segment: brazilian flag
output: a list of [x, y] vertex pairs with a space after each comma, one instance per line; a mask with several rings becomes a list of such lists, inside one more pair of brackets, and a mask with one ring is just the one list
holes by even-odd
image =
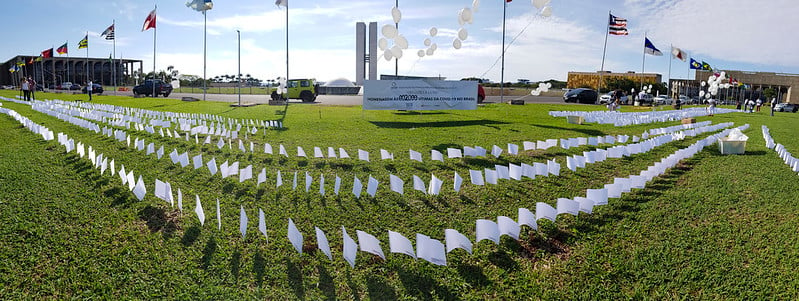
[[711, 66], [707, 63], [703, 61], [702, 62], [702, 70], [705, 70], [712, 71], [712, 70]]
[[83, 39], [79, 41], [78, 45], [78, 49], [88, 48], [88, 35], [86, 35]]

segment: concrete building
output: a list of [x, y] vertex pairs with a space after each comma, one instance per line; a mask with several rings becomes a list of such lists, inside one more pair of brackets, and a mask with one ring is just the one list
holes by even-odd
[[[63, 82], [70, 82], [83, 85], [89, 77], [93, 82], [108, 86], [114, 84], [114, 78], [119, 86], [134, 84], [132, 77], [134, 70], [141, 72], [143, 66], [141, 60], [123, 59], [117, 59], [112, 63], [109, 58], [59, 57], [45, 58], [38, 62], [30, 62], [39, 56], [18, 55], [0, 64], [0, 85], [16, 85], [22, 76], [32, 76], [37, 82], [45, 87], [52, 85], [57, 85]], [[18, 72], [8, 72], [13, 67], [19, 62], [25, 62]], [[116, 63], [116, 67], [112, 68], [113, 63]]]
[[567, 88], [571, 89], [587, 87], [594, 89], [598, 89], [601, 77], [602, 86], [606, 87], [605, 82], [609, 79], [628, 79], [638, 83], [642, 82], [646, 84], [662, 83], [662, 77], [660, 74], [652, 73], [638, 73], [631, 71], [624, 73], [614, 73], [609, 71], [599, 72], [579, 72], [569, 71], [567, 79]]
[[365, 22], [356, 22], [356, 77], [355, 79], [356, 85], [363, 85], [364, 80], [367, 79], [367, 73], [366, 64], [368, 63], [369, 67], [368, 72], [368, 80], [377, 80], [377, 62], [380, 57], [377, 52], [377, 22], [370, 22], [368, 28], [368, 49], [367, 46], [367, 28]]
[[[795, 87], [799, 88], [799, 74], [791, 74], [767, 72], [735, 71], [729, 71], [725, 70], [726, 76], [745, 85], [719, 89], [716, 99], [736, 101], [740, 100], [761, 98], [765, 100], [764, 91], [770, 88], [776, 92], [776, 97], [779, 102], [786, 102], [799, 104], [799, 92], [792, 90]], [[700, 90], [707, 90], [701, 86], [701, 81], [706, 81], [714, 72], [697, 70], [694, 79], [672, 79], [672, 91], [673, 95], [685, 95], [691, 97], [698, 96]]]

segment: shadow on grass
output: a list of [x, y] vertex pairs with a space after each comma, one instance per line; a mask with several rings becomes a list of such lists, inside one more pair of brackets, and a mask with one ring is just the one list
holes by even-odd
[[168, 216], [165, 210], [149, 205], [138, 212], [138, 217], [146, 222], [146, 224], [151, 233], [153, 233], [161, 231], [166, 239], [172, 237], [177, 229], [177, 224], [175, 221], [174, 216]]
[[346, 283], [351, 292], [351, 296], [352, 300], [360, 301], [361, 300], [358, 292], [358, 285], [353, 281], [351, 273], [349, 269], [348, 269], [346, 273]]
[[181, 243], [186, 247], [193, 245], [197, 240], [200, 234], [200, 228], [196, 225], [192, 225], [192, 226], [186, 229], [183, 236], [181, 240]]
[[456, 268], [460, 276], [468, 283], [475, 287], [483, 287], [493, 284], [485, 275], [482, 267], [464, 263], [462, 263], [458, 265], [457, 264]]
[[303, 277], [302, 272], [298, 265], [291, 260], [287, 256], [285, 260], [286, 267], [287, 279], [290, 287], [297, 298], [303, 300], [305, 299], [305, 289], [303, 283]]
[[203, 255], [201, 259], [201, 265], [203, 269], [208, 269], [208, 267], [210, 267], [212, 259], [214, 254], [217, 250], [218, 246], [215, 238], [212, 236], [208, 241], [203, 251]]
[[262, 287], [265, 273], [266, 263], [265, 258], [264, 258], [261, 250], [258, 250], [253, 259], [253, 271], [255, 274], [255, 280], [258, 287]]
[[603, 132], [595, 129], [579, 128], [571, 128], [555, 126], [548, 125], [532, 124], [531, 126], [550, 129], [562, 131], [573, 131], [585, 134], [589, 136], [603, 136], [606, 134]]
[[405, 289], [404, 293], [418, 298], [422, 300], [431, 300], [435, 299], [452, 300], [457, 299], [457, 296], [448, 288], [442, 285], [435, 279], [428, 275], [430, 273], [424, 273], [414, 269], [406, 269], [401, 267], [396, 271]]
[[237, 248], [233, 253], [230, 260], [230, 269], [232, 277], [233, 277], [234, 283], [238, 282], [241, 265], [241, 251]]
[[507, 122], [481, 119], [479, 120], [457, 121], [424, 122], [390, 122], [370, 121], [370, 123], [382, 128], [395, 128], [399, 129], [418, 128], [431, 128], [450, 127], [473, 126], [477, 125], [480, 126], [484, 126], [502, 124], [507, 124]]
[[319, 274], [319, 283], [318, 287], [322, 292], [325, 297], [325, 300], [337, 300], [336, 296], [335, 287], [332, 276], [327, 270], [323, 264], [317, 265], [317, 270]]
[[398, 111], [391, 113], [394, 115], [400, 116], [415, 115], [441, 115], [448, 114], [450, 113], [442, 112], [433, 112], [413, 111]]
[[390, 286], [388, 282], [384, 279], [374, 275], [375, 274], [368, 274], [366, 277], [366, 283], [367, 291], [369, 299], [374, 300], [398, 300], [397, 294], [393, 287]]

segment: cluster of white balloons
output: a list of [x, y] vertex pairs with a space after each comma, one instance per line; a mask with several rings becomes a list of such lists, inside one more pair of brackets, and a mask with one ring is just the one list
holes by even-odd
[[544, 17], [550, 17], [552, 13], [551, 6], [550, 8], [549, 4], [551, 0], [532, 0], [532, 4], [538, 9], [540, 10], [540, 15]]
[[479, 7], [479, 0], [473, 0], [472, 8], [465, 7], [458, 11], [458, 22], [460, 26], [456, 37], [453, 41], [453, 48], [458, 49], [462, 48], [462, 42], [468, 38], [468, 32], [464, 25], [473, 23], [474, 13], [472, 12], [477, 12]]
[[437, 49], [437, 45], [436, 43], [432, 41], [432, 38], [436, 36], [439, 30], [435, 27], [430, 27], [429, 32], [430, 37], [425, 38], [423, 43], [425, 47], [428, 47], [426, 49], [422, 49], [418, 50], [417, 54], [420, 58], [426, 56], [430, 56], [434, 54]]
[[708, 86], [707, 92], [703, 91], [700, 91], [699, 94], [700, 97], [710, 98], [717, 95], [720, 88], [724, 88], [726, 89], [731, 87], [731, 83], [722, 83], [726, 78], [726, 72], [722, 71], [717, 76], [716, 74], [709, 76], [707, 81], [700, 82], [702, 87]]
[[278, 77], [277, 80], [278, 86], [276, 90], [277, 93], [280, 94], [284, 94], [288, 93], [287, 85], [287, 81], [286, 78], [280, 77]]
[[551, 87], [552, 85], [553, 84], [549, 83], [540, 82], [537, 88], [531, 91], [531, 95], [538, 96], [543, 92], [547, 92]]
[[[393, 58], [400, 59], [403, 55], [403, 50], [408, 49], [408, 41], [403, 35], [398, 32], [396, 25], [385, 24], [381, 29], [382, 36], [378, 41], [378, 46], [381, 51], [383, 51], [383, 56], [388, 62]], [[401, 12], [397, 7], [393, 7], [391, 12], [394, 23], [398, 24], [401, 19]], [[393, 45], [391, 47], [387, 46], [390, 39]]]

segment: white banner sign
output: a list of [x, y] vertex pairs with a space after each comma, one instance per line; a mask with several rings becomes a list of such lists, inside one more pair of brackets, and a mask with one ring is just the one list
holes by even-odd
[[474, 110], [477, 106], [477, 82], [473, 81], [416, 80], [366, 80], [364, 86], [363, 110]]

